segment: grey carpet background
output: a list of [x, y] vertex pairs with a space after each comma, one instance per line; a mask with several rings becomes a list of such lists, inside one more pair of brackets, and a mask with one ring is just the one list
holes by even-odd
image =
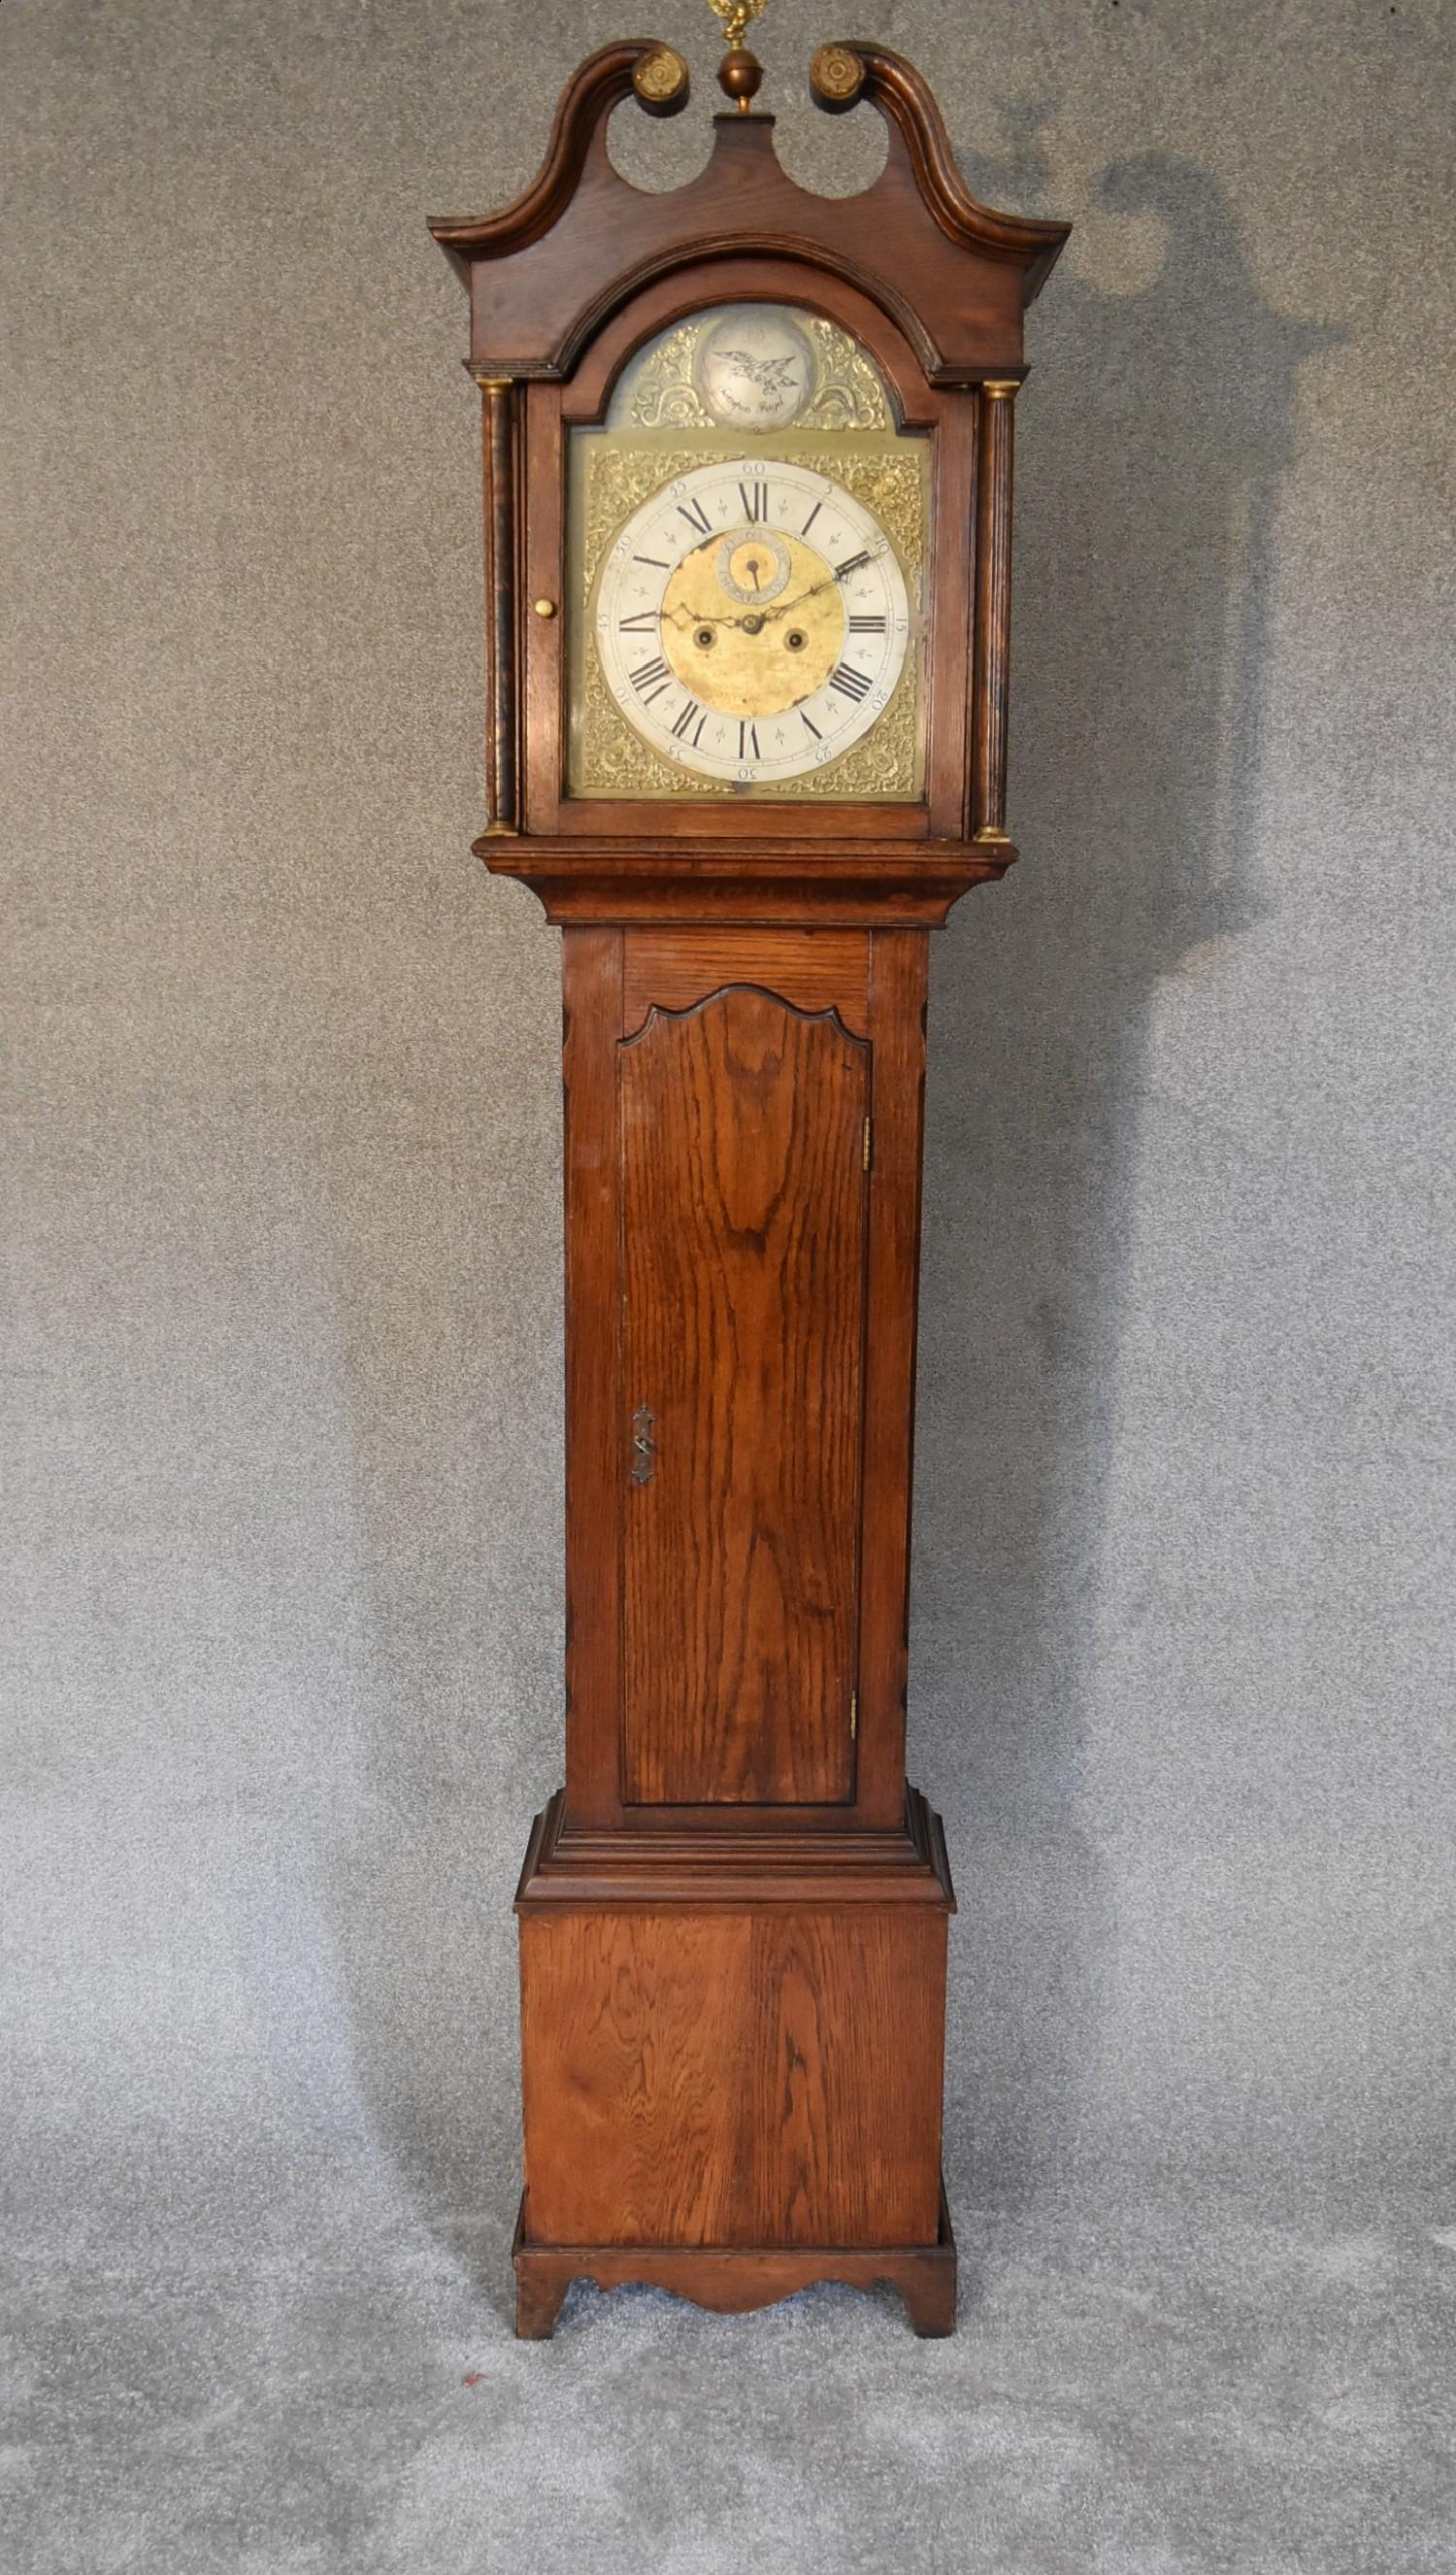
[[[892, 2304], [821, 2290], [756, 2320], [578, 2290], [549, 2350], [510, 2342], [508, 2245], [518, 2186], [512, 1888], [529, 1819], [559, 1775], [561, 1421], [557, 944], [530, 898], [482, 875], [477, 400], [461, 369], [465, 303], [421, 218], [501, 203], [533, 174], [566, 70], [627, 23], [604, 1], [509, 11], [452, 0], [10, 0], [0, 17], [7, 184], [5, 857], [17, 883], [6, 966], [9, 1549], [4, 1746], [5, 2563], [20, 2575], [450, 2575], [457, 2569], [1249, 2571], [1456, 2568], [1450, 2406], [1456, 2303], [1451, 1266], [1451, 17], [1433, 0], [902, 0], [861, 23], [922, 63], [980, 192], [1079, 227], [1034, 316], [1019, 431], [1011, 881], [968, 899], [934, 947], [911, 1767], [945, 1815], [957, 1877], [946, 2160], [967, 2278], [956, 2343], [917, 2348]], [[848, 188], [873, 172], [873, 133], [811, 116], [802, 66], [843, 20], [816, 0], [776, 0], [761, 34], [785, 161], [807, 184]], [[704, 155], [714, 31], [698, 0], [661, 0], [649, 22], [694, 57], [701, 102], [679, 127], [618, 119], [616, 149], [645, 184], [682, 179]]]

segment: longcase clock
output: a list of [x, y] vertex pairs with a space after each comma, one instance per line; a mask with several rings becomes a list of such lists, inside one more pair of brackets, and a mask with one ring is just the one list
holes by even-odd
[[1012, 403], [1023, 373], [1022, 317], [1067, 229], [986, 211], [960, 183], [932, 97], [907, 63], [866, 43], [824, 47], [810, 73], [821, 109], [876, 108], [889, 131], [884, 172], [859, 196], [821, 201], [781, 172], [739, 15], [720, 77], [731, 100], [704, 174], [676, 193], [642, 194], [613, 169], [605, 128], [625, 97], [668, 115], [689, 95], [682, 58], [652, 40], [606, 47], [570, 81], [537, 182], [503, 213], [431, 225], [471, 291], [471, 365], [485, 402], [489, 868], [530, 885], [563, 932], [567, 1292], [566, 1781], [533, 1828], [519, 1889], [526, 2178], [515, 2255], [520, 2333], [549, 2336], [572, 2278], [658, 2283], [720, 2310], [760, 2306], [817, 2279], [896, 2284], [919, 2334], [952, 2330], [956, 2256], [939, 2173], [949, 1871], [939, 1822], [904, 1777], [907, 1585], [927, 937], [959, 895], [1012, 863], [1004, 813]]

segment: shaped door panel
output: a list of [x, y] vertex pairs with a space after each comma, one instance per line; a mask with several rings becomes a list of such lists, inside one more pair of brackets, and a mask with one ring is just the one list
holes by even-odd
[[758, 988], [731, 986], [685, 1012], [656, 1010], [619, 1053], [625, 1392], [635, 1447], [624, 1521], [622, 1795], [634, 1804], [844, 1802], [853, 1796], [867, 1185], [863, 1159], [870, 1051], [829, 1012], [806, 1015]]

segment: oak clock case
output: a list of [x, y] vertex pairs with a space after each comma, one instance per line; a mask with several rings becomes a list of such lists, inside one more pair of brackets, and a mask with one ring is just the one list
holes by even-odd
[[671, 49], [643, 40], [604, 48], [569, 83], [539, 180], [500, 215], [431, 224], [472, 293], [471, 369], [483, 392], [487, 566], [487, 865], [532, 887], [563, 934], [567, 1365], [566, 1784], [534, 1823], [519, 1889], [525, 2181], [515, 2252], [520, 2333], [549, 2335], [572, 2280], [657, 2282], [714, 2309], [755, 2308], [818, 2279], [894, 2283], [918, 2333], [952, 2330], [956, 2255], [939, 2172], [949, 1869], [939, 1822], [904, 1776], [909, 1518], [927, 936], [963, 892], [1003, 874], [1012, 401], [1024, 370], [1022, 320], [1066, 229], [991, 213], [965, 192], [925, 84], [899, 57], [865, 44], [821, 48], [810, 78], [820, 108], [877, 110], [888, 129], [884, 172], [859, 198], [813, 199], [782, 174], [741, 47], [720, 73], [740, 111], [718, 119], [709, 167], [684, 190], [648, 197], [617, 176], [604, 129], [622, 98], [670, 114], [687, 99], [687, 69]]

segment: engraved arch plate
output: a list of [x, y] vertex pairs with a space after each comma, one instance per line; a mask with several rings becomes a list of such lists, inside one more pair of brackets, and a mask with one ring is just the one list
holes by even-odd
[[886, 431], [894, 427], [889, 395], [873, 361], [839, 325], [808, 309], [764, 303], [712, 306], [669, 327], [635, 354], [616, 385], [607, 419], [611, 429], [723, 428], [741, 436], [795, 427], [826, 433], [845, 430]]
[[755, 987], [730, 987], [685, 1013], [656, 1010], [620, 1051], [625, 1385], [630, 1406], [649, 1405], [655, 1417], [653, 1477], [625, 1492], [623, 1783], [629, 1804], [839, 1802], [852, 1796], [867, 1188], [862, 1148], [871, 1052], [829, 1012], [807, 1015]]

